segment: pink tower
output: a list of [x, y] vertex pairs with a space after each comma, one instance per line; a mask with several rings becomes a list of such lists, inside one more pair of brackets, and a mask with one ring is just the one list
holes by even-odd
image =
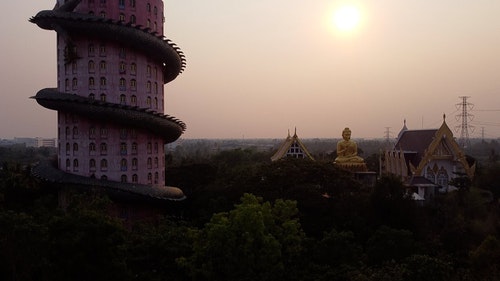
[[58, 112], [58, 170], [38, 169], [38, 176], [55, 181], [105, 187], [167, 199], [183, 199], [184, 195], [180, 189], [165, 186], [165, 157], [164, 144], [176, 141], [186, 128], [184, 123], [164, 113], [164, 85], [174, 79], [183, 71], [185, 64], [184, 56], [177, 46], [163, 36], [164, 11], [163, 0], [57, 0], [54, 9], [40, 12], [29, 20], [41, 28], [57, 31], [57, 88], [42, 89], [34, 97], [40, 105]]

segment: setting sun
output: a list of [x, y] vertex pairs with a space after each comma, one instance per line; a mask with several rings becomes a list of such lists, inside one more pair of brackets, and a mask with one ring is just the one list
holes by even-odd
[[360, 19], [360, 13], [358, 9], [354, 6], [350, 5], [346, 5], [341, 7], [336, 10], [333, 16], [333, 23], [338, 30], [344, 32], [348, 32], [353, 30], [359, 25]]

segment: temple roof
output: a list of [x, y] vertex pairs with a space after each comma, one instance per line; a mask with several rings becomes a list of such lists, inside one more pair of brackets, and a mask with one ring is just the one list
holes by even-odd
[[288, 136], [280, 146], [277, 151], [271, 158], [272, 161], [274, 161], [287, 157], [293, 144], [297, 144], [298, 147], [304, 155], [306, 157], [310, 159], [310, 160], [314, 160], [314, 159], [305, 146], [298, 137], [295, 128], [295, 132], [293, 136], [290, 136], [290, 132], [288, 132]]

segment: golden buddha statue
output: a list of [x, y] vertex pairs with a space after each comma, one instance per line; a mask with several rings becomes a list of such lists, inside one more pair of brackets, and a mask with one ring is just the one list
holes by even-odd
[[342, 133], [343, 140], [339, 141], [337, 144], [337, 156], [334, 162], [340, 164], [346, 163], [344, 164], [355, 163], [364, 163], [364, 159], [358, 156], [357, 155], [357, 144], [353, 141], [350, 140], [351, 134], [351, 130], [346, 127]]

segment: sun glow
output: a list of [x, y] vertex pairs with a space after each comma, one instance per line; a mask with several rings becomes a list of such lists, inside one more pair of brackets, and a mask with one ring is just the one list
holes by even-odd
[[333, 24], [339, 31], [344, 32], [349, 32], [355, 30], [359, 25], [361, 18], [360, 11], [356, 6], [350, 5], [340, 6], [334, 13], [333, 18]]

